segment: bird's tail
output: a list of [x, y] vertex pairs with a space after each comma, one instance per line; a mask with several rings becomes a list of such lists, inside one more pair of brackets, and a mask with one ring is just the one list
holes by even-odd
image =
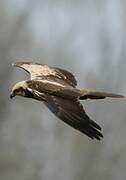
[[114, 98], [125, 98], [125, 96], [117, 94], [104, 92], [100, 91], [93, 90], [87, 89], [84, 89], [80, 90], [80, 92], [81, 94], [79, 98], [80, 100], [89, 99], [103, 99], [107, 97]]

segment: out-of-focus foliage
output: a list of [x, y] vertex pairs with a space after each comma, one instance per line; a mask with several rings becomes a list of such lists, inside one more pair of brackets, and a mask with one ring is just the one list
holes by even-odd
[[0, 104], [0, 180], [59, 180], [70, 179], [68, 180], [96, 179], [119, 180], [126, 178], [125, 168], [126, 160], [126, 143], [125, 139], [126, 135], [126, 100], [108, 100], [90, 101], [82, 102], [89, 115], [103, 127], [104, 139], [100, 142], [90, 140], [89, 138], [66, 125], [51, 114], [41, 102], [18, 97], [11, 101], [9, 98], [10, 89], [14, 83], [28, 77], [25, 72], [11, 67], [13, 61], [21, 60], [34, 61], [64, 68], [69, 70], [76, 75], [81, 87], [92, 88], [118, 93], [126, 94], [125, 76], [126, 72], [126, 46], [125, 41], [126, 31], [126, 5], [125, 0], [107, 1], [96, 0], [96, 1], [87, 0], [83, 1], [65, 0], [60, 1], [40, 0], [0, 0], [0, 76], [1, 81]]

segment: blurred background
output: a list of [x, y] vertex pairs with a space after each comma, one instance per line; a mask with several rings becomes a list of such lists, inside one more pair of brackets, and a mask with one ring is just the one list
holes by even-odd
[[125, 78], [126, 70], [126, 0], [80, 0], [76, 1], [72, 0], [64, 0], [60, 1], [56, 0], [0, 0], [0, 77], [1, 81], [0, 102], [0, 180], [69, 180], [96, 180], [100, 179], [105, 180], [124, 180], [126, 177], [126, 100], [109, 99], [96, 101], [90, 100], [82, 102], [89, 116], [103, 127], [104, 139], [99, 142], [90, 140], [89, 138], [65, 124], [58, 119], [40, 102], [23, 98], [17, 97], [13, 100], [8, 99], [11, 88], [15, 83], [28, 77], [27, 73], [17, 68], [11, 66], [12, 62], [25, 60], [42, 63], [66, 69], [74, 73], [77, 78], [79, 87], [93, 88], [97, 89], [126, 95], [126, 82]]

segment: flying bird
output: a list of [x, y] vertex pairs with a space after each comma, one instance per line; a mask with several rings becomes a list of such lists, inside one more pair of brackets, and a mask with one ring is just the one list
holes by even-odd
[[60, 119], [69, 125], [83, 133], [89, 137], [93, 139], [96, 138], [94, 139], [100, 140], [103, 136], [101, 132], [101, 127], [95, 122], [91, 119], [89, 117], [86, 113], [81, 103], [80, 104], [80, 100], [93, 99], [103, 99], [107, 97], [114, 98], [123, 98], [124, 96], [116, 94], [96, 91], [94, 90], [86, 89], [82, 89], [76, 88], [77, 84], [77, 82], [73, 74], [63, 69], [62, 69], [55, 67], [51, 67], [44, 64], [33, 63], [29, 62], [17, 62], [12, 65], [21, 68], [28, 72], [30, 75], [30, 79], [16, 83], [13, 87], [10, 95], [10, 99], [17, 95], [20, 96], [36, 99], [36, 100], [44, 102], [45, 105]]

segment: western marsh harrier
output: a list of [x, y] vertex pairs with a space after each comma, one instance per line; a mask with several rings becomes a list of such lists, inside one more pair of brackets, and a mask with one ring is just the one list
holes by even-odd
[[43, 101], [46, 106], [58, 117], [63, 121], [71, 126], [76, 129], [85, 134], [89, 137], [93, 139], [95, 138], [99, 140], [103, 137], [102, 133], [99, 131], [101, 131], [101, 127], [99, 125], [89, 118], [80, 102], [80, 100], [92, 99], [103, 99], [107, 97], [114, 98], [121, 98], [125, 97], [121, 95], [97, 91], [88, 89], [80, 89], [76, 88], [77, 84], [77, 82], [74, 76], [69, 72], [63, 69], [62, 69], [55, 67], [51, 67], [46, 65], [34, 63], [26, 62], [17, 62], [13, 64], [14, 66], [19, 67], [25, 70], [29, 73], [30, 73], [30, 79], [16, 83], [12, 89], [10, 96], [12, 98], [17, 95], [29, 98], [32, 98], [41, 101]]

